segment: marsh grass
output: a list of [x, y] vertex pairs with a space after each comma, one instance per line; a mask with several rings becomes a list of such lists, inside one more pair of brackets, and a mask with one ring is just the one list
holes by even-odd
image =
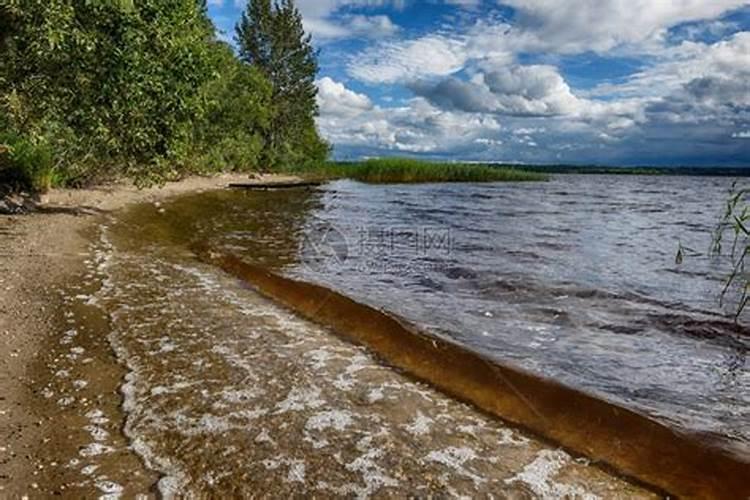
[[548, 179], [546, 174], [526, 171], [511, 167], [458, 163], [433, 162], [402, 158], [382, 158], [380, 159], [371, 159], [361, 162], [327, 162], [302, 172], [293, 172], [307, 178], [320, 180], [341, 179], [345, 178], [374, 184], [399, 183], [461, 182], [542, 181]]
[[714, 232], [711, 252], [715, 257], [723, 254], [724, 250], [725, 234], [729, 232], [730, 248], [731, 268], [720, 296], [722, 305], [731, 291], [735, 293], [737, 304], [735, 319], [737, 320], [750, 303], [750, 276], [746, 268], [747, 257], [750, 253], [750, 205], [748, 201], [750, 194], [750, 187], [739, 187], [736, 180], [731, 186], [724, 213]]

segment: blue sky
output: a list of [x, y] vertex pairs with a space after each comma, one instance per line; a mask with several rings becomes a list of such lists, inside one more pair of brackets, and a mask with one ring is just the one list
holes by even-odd
[[[343, 159], [393, 155], [459, 160], [639, 165], [750, 165], [750, 1], [724, 0], [298, 0], [306, 28], [321, 51], [319, 80], [320, 132], [333, 144], [335, 157]], [[240, 0], [209, 0], [209, 11], [222, 37], [231, 41], [235, 24], [245, 3]]]

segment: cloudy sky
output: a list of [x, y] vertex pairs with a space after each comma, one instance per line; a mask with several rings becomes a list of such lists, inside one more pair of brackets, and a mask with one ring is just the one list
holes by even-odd
[[[297, 0], [307, 27], [321, 53], [319, 80], [320, 130], [333, 145], [337, 159], [384, 155], [405, 155], [457, 160], [664, 165], [750, 165], [750, 0]], [[244, 0], [209, 0], [211, 14], [222, 36], [230, 40]]]

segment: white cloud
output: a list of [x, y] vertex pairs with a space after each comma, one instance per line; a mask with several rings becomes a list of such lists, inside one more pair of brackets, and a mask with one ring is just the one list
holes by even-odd
[[355, 15], [333, 16], [338, 12], [347, 7], [392, 7], [398, 9], [404, 8], [404, 0], [297, 0], [297, 5], [302, 15], [305, 28], [316, 40], [323, 41], [358, 36], [374, 37], [391, 35], [398, 32], [398, 28], [387, 15], [371, 15], [359, 14]]
[[353, 56], [347, 69], [351, 76], [369, 83], [401, 83], [433, 76], [446, 76], [471, 66], [487, 61], [496, 66], [498, 62], [511, 63], [519, 53], [573, 54], [591, 51], [603, 53], [616, 48], [627, 49], [629, 54], [648, 53], [652, 56], [670, 50], [664, 44], [664, 36], [668, 28], [687, 21], [708, 20], [741, 6], [750, 4], [747, 0], [582, 0], [562, 2], [555, 0], [506, 0], [500, 3], [511, 5], [518, 9], [518, 14], [511, 25], [507, 21], [491, 18], [477, 20], [472, 26], [456, 31], [435, 32], [416, 38], [381, 43]]
[[[428, 153], [445, 152], [471, 144], [478, 138], [494, 139], [487, 135], [496, 133], [501, 127], [494, 117], [473, 115], [442, 110], [429, 104], [426, 100], [418, 98], [410, 101], [404, 106], [383, 108], [379, 106], [360, 107], [358, 112], [344, 113], [339, 109], [322, 111], [318, 123], [321, 133], [329, 140], [339, 146], [408, 153]], [[325, 85], [330, 88], [327, 92], [329, 98], [333, 99], [335, 95], [349, 95], [354, 93], [335, 82], [329, 82]]]
[[[748, 141], [734, 140], [750, 138], [750, 32], [727, 35], [737, 27], [716, 18], [731, 9], [750, 3], [733, 0], [700, 1], [696, 0], [584, 0], [565, 2], [549, 0], [508, 0], [501, 3], [516, 5], [520, 12], [510, 22], [490, 17], [409, 39], [393, 39], [377, 43], [350, 57], [346, 69], [351, 77], [369, 84], [405, 85], [417, 96], [392, 107], [381, 107], [333, 80], [320, 82], [322, 115], [319, 122], [322, 133], [342, 151], [376, 154], [388, 151], [487, 160], [512, 159], [527, 161], [615, 161], [636, 154], [662, 161], [660, 153], [669, 147], [688, 158], [693, 154], [708, 161], [720, 154], [732, 158], [750, 157]], [[623, 80], [584, 90], [574, 88], [555, 65], [560, 56], [593, 51], [604, 57], [625, 54], [640, 58], [644, 68]], [[708, 31], [726, 38], [718, 43], [696, 42]], [[666, 38], [666, 29], [685, 22], [700, 22], [694, 26], [687, 26]], [[523, 64], [521, 54], [532, 53], [547, 63]], [[442, 0], [446, 3], [471, 7], [475, 1]]]
[[384, 15], [375, 15], [371, 16], [359, 15], [354, 15], [343, 19], [352, 33], [368, 36], [387, 36], [395, 34], [399, 31], [399, 27], [393, 23], [389, 17]]
[[639, 44], [661, 39], [667, 28], [684, 22], [713, 19], [730, 10], [749, 5], [747, 0], [571, 0], [567, 1], [551, 0], [500, 0], [504, 4], [517, 9], [517, 22], [520, 29], [534, 34], [541, 44], [552, 50], [567, 53], [576, 53], [589, 50], [603, 52], [624, 44]]
[[348, 72], [359, 80], [371, 83], [391, 83], [428, 76], [442, 76], [451, 74], [462, 69], [467, 61], [467, 56], [461, 41], [438, 35], [431, 35], [408, 41], [381, 44], [362, 54], [358, 55], [349, 63]]
[[339, 83], [328, 77], [325, 77], [317, 81], [318, 90], [318, 94], [317, 98], [321, 116], [326, 117], [354, 117], [365, 111], [372, 109], [372, 103], [366, 95], [357, 93], [346, 88], [343, 84]]

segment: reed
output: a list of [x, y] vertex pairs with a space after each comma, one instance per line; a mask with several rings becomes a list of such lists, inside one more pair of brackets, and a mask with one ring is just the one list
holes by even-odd
[[346, 178], [363, 182], [379, 184], [396, 183], [464, 182], [493, 182], [542, 181], [547, 179], [547, 174], [526, 171], [512, 167], [475, 164], [434, 162], [403, 158], [381, 158], [357, 162], [326, 162], [303, 172], [294, 172], [305, 177], [319, 180], [342, 179]]

